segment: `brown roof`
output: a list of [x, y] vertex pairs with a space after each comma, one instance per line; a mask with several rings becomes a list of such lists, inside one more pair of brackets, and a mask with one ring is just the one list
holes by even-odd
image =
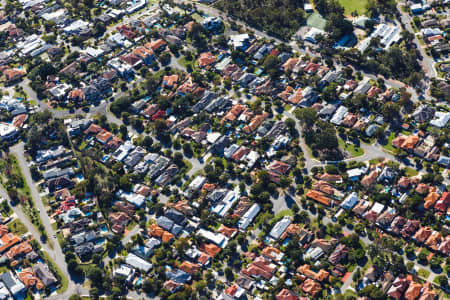
[[252, 132], [258, 128], [269, 115], [266, 111], [262, 115], [258, 115], [253, 118], [250, 122], [249, 125], [244, 126], [242, 130], [244, 132], [248, 134]]
[[197, 264], [186, 261], [184, 261], [179, 267], [181, 270], [192, 275], [198, 272], [201, 268], [201, 266]]
[[302, 266], [300, 266], [297, 268], [297, 272], [309, 278], [322, 282], [328, 278], [329, 274], [328, 272], [322, 269], [317, 272], [312, 271], [310, 265], [306, 264]]
[[309, 190], [306, 194], [306, 198], [307, 197], [320, 203], [327, 206], [330, 206], [330, 198], [327, 197], [322, 193], [318, 191], [313, 190]]
[[301, 286], [301, 289], [305, 292], [314, 296], [321, 290], [321, 285], [317, 282], [309, 278], [305, 280]]
[[203, 52], [205, 53], [201, 53], [199, 59], [198, 57], [198, 62], [200, 67], [204, 67], [213, 64], [216, 60], [216, 59], [212, 54], [211, 52]]
[[107, 143], [112, 137], [113, 136], [111, 132], [107, 131], [106, 129], [102, 129], [96, 136], [96, 140], [103, 144]]
[[372, 171], [369, 175], [367, 175], [361, 180], [361, 184], [366, 187], [368, 187], [372, 185], [376, 180], [377, 176], [378, 178], [378, 173], [376, 171]]
[[235, 228], [231, 228], [226, 226], [222, 224], [221, 225], [218, 230], [218, 232], [219, 232], [226, 236], [230, 238], [234, 237], [237, 233], [239, 231]]
[[267, 167], [267, 170], [277, 173], [281, 175], [285, 175], [289, 170], [292, 167], [288, 164], [277, 160], [273, 160]]
[[215, 257], [221, 250], [222, 249], [214, 244], [210, 243], [206, 243], [202, 245], [201, 244], [200, 250], [206, 253], [211, 257]]
[[416, 282], [412, 282], [409, 286], [404, 295], [405, 299], [408, 300], [414, 300], [418, 298], [421, 292], [422, 286], [421, 284]]
[[289, 290], [284, 288], [276, 295], [276, 300], [299, 300], [300, 298], [293, 292]]

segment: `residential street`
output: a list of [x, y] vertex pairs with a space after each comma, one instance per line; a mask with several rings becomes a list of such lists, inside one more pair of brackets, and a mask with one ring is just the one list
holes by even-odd
[[[63, 294], [47, 298], [50, 299], [65, 299], [78, 291], [85, 295], [88, 292], [78, 284], [77, 284], [70, 278], [68, 269], [64, 254], [63, 253], [51, 224], [50, 219], [43, 204], [36, 186], [32, 179], [29, 167], [24, 155], [24, 143], [21, 142], [10, 148], [10, 152], [16, 156], [23, 175], [28, 186], [29, 186], [32, 199], [37, 209], [48, 236], [48, 240], [53, 244], [53, 250], [44, 244], [44, 248], [55, 263], [69, 279], [69, 286], [66, 292]], [[19, 213], [20, 208], [14, 207], [15, 211], [22, 220], [27, 220], [24, 223], [37, 240], [40, 240], [40, 235], [34, 227], [30, 223], [25, 215], [20, 216]]]

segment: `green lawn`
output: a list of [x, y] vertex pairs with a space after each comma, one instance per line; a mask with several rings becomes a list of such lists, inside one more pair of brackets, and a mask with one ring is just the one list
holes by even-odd
[[290, 111], [292, 107], [288, 104], [287, 103], [284, 107], [284, 111]]
[[418, 175], [418, 174], [417, 170], [414, 169], [410, 167], [406, 167], [405, 170], [405, 175], [408, 177], [412, 177]]
[[27, 233], [28, 231], [28, 230], [22, 222], [18, 219], [16, 219], [8, 224], [8, 229], [12, 232], [17, 235], [21, 235]]
[[201, 23], [204, 19], [202, 16], [197, 13], [192, 14], [191, 16], [197, 23]]
[[353, 143], [347, 144], [346, 142], [339, 138], [339, 145], [341, 149], [348, 151], [351, 155], [353, 157], [358, 157], [363, 155], [364, 153], [363, 149], [354, 145]]
[[338, 0], [338, 1], [345, 9], [345, 14], [349, 15], [356, 10], [359, 15], [361, 15], [365, 13], [366, 9], [367, 0]]
[[430, 273], [429, 271], [425, 270], [426, 269], [419, 268], [418, 272], [417, 272], [419, 276], [425, 278], [423, 279], [427, 279], [429, 277]]
[[391, 132], [391, 133], [388, 138], [387, 143], [386, 145], [383, 145], [383, 148], [388, 151], [391, 152], [393, 152], [395, 148], [392, 145], [392, 141], [396, 136], [395, 132]]

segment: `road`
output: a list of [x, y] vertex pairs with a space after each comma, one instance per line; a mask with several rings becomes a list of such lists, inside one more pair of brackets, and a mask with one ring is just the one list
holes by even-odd
[[[55, 233], [51, 225], [51, 222], [36, 186], [32, 179], [29, 167], [24, 155], [24, 143], [21, 142], [10, 148], [10, 153], [16, 155], [18, 163], [26, 182], [30, 189], [30, 193], [34, 203], [39, 212], [42, 223], [48, 236], [48, 240], [52, 243], [54, 249], [50, 249], [48, 246], [44, 245], [44, 248], [57, 266], [60, 268], [66, 277], [69, 273], [65, 257], [58, 241], [55, 236]], [[76, 283], [68, 276], [69, 284], [68, 289], [62, 294], [49, 297], [48, 299], [67, 299], [71, 294], [80, 293], [87, 294], [87, 291], [80, 285]], [[15, 206], [14, 211], [24, 222], [27, 227], [36, 237], [36, 238], [41, 236], [30, 223], [25, 215], [20, 213]]]
[[[438, 75], [436, 70], [434, 66], [435, 62], [432, 58], [428, 56], [426, 52], [419, 42], [416, 34], [414, 34], [414, 39], [413, 41], [423, 58], [422, 62], [422, 66], [425, 70], [426, 75], [430, 78], [436, 78]], [[408, 12], [405, 12], [400, 8], [406, 4], [400, 2], [397, 4], [397, 8], [401, 15], [400, 20], [405, 26], [406, 29], [412, 33], [414, 33], [414, 31], [411, 25], [412, 18], [409, 14]]]

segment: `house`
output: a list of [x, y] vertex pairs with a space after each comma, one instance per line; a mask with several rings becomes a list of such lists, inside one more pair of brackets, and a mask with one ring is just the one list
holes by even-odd
[[276, 240], [278, 240], [292, 222], [291, 218], [289, 217], [284, 217], [274, 225], [272, 229], [269, 233], [269, 236]]
[[201, 24], [202, 24], [204, 28], [208, 31], [214, 31], [220, 29], [221, 25], [222, 27], [222, 22], [219, 18], [215, 17], [209, 17], [205, 19], [204, 19]]
[[300, 300], [300, 297], [298, 296], [293, 292], [285, 288], [283, 288], [276, 296], [276, 300]]
[[284, 175], [290, 170], [291, 166], [287, 163], [276, 160], [273, 160], [266, 168], [270, 176], [270, 178], [273, 182], [278, 183], [279, 181], [280, 176]]
[[241, 269], [241, 273], [250, 277], [257, 278], [263, 278], [267, 280], [271, 279], [273, 274], [276, 270], [276, 266], [269, 261], [271, 260], [268, 260], [261, 256], [259, 256], [250, 264], [245, 268]]
[[10, 84], [21, 79], [21, 78], [27, 74], [25, 70], [24, 69], [12, 68], [8, 68], [2, 71], [5, 79], [6, 84]]
[[130, 265], [136, 269], [137, 269], [144, 272], [144, 273], [148, 273], [152, 267], [152, 264], [141, 258], [135, 255], [135, 254], [130, 253], [126, 256], [125, 261], [128, 265]]
[[114, 269], [113, 273], [113, 277], [116, 278], [124, 278], [127, 283], [130, 283], [131, 281], [134, 277], [135, 272], [133, 268], [127, 265], [123, 264], [121, 264], [118, 268]]
[[314, 190], [310, 190], [306, 193], [306, 197], [316, 201], [326, 206], [330, 206], [331, 204], [331, 199], [321, 192]]
[[213, 56], [211, 52], [203, 52], [205, 53], [201, 53], [199, 58], [198, 59], [198, 63], [201, 68], [204, 68], [209, 66], [215, 63], [216, 59], [215, 56]]
[[258, 214], [261, 208], [260, 208], [259, 204], [255, 203], [247, 210], [245, 214], [242, 215], [238, 222], [238, 226], [240, 230], [246, 230], [247, 228]]
[[322, 290], [322, 289], [321, 285], [317, 282], [313, 280], [308, 278], [301, 284], [301, 289], [305, 292], [309, 294], [314, 297], [318, 292]]
[[328, 258], [328, 260], [331, 264], [335, 265], [339, 263], [344, 259], [345, 259], [349, 250], [348, 247], [343, 244], [341, 244], [336, 247], [336, 248], [330, 255]]
[[421, 123], [426, 122], [432, 119], [435, 113], [435, 109], [434, 108], [424, 104], [422, 105], [421, 105], [416, 109], [412, 115], [416, 122], [417, 122]]
[[378, 182], [388, 182], [386, 183], [392, 182], [395, 176], [395, 172], [391, 167], [385, 166], [382, 171], [378, 177]]
[[365, 187], [367, 188], [371, 186], [371, 185], [375, 183], [377, 176], [378, 178], [378, 173], [375, 171], [371, 171], [368, 175], [364, 176], [362, 180], [361, 179], [361, 184]]
[[14, 297], [16, 297], [20, 294], [25, 292], [26, 288], [24, 284], [10, 271], [5, 272], [1, 274], [1, 279], [7, 288]]
[[355, 192], [351, 192], [340, 205], [343, 208], [349, 210], [353, 208], [358, 202], [359, 201], [358, 194]]
[[311, 266], [307, 264], [300, 266], [297, 268], [297, 272], [311, 279], [317, 280], [317, 281], [321, 282], [325, 280], [329, 277], [329, 273], [326, 271], [322, 269], [321, 269], [317, 272], [313, 272], [315, 271], [311, 270]]
[[326, 33], [322, 30], [317, 28], [312, 27], [305, 35], [304, 38], [304, 40], [314, 44], [316, 44], [319, 36], [324, 36], [325, 34]]
[[386, 294], [395, 299], [400, 299], [402, 296], [404, 291], [408, 288], [409, 282], [406, 278], [401, 278], [397, 277], [394, 281], [392, 285], [387, 292], [388, 293]]
[[201, 268], [201, 266], [197, 264], [186, 261], [184, 261], [179, 267], [179, 269], [191, 275], [193, 275], [198, 272]]
[[5, 233], [7, 234], [3, 234], [0, 239], [0, 253], [3, 253], [10, 248], [20, 242], [20, 238], [14, 234], [12, 233]]
[[443, 128], [447, 124], [450, 119], [450, 112], [441, 112], [439, 111], [434, 114], [434, 117], [430, 122], [431, 125], [439, 128]]
[[159, 52], [165, 49], [165, 48], [167, 44], [164, 40], [160, 39], [158, 39], [144, 45], [146, 47], [144, 48], [150, 49], [155, 52]]
[[140, 46], [142, 47], [138, 47], [131, 53], [143, 61], [146, 65], [151, 65], [153, 62], [155, 58], [155, 56], [153, 50], [145, 47]]
[[407, 220], [400, 233], [404, 238], [409, 238], [418, 230], [420, 225], [420, 221], [416, 220]]

